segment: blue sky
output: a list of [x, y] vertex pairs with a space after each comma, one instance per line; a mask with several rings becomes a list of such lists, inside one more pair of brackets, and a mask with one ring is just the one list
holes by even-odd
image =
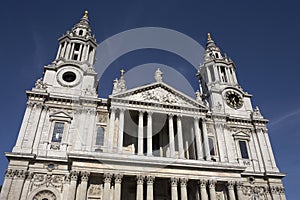
[[[299, 11], [300, 5], [297, 1], [212, 1], [155, 1], [96, 1], [75, 1], [2, 1], [0, 15], [1, 19], [0, 44], [1, 74], [0, 72], [1, 96], [0, 133], [2, 137], [0, 144], [0, 184], [3, 180], [4, 172], [8, 164], [3, 152], [10, 151], [15, 143], [18, 132], [25, 108], [26, 100], [25, 90], [33, 87], [36, 80], [43, 75], [43, 66], [53, 62], [58, 46], [57, 39], [77, 22], [85, 9], [89, 10], [90, 21], [98, 42], [102, 41], [125, 30], [142, 27], [161, 27], [175, 30], [185, 34], [197, 41], [204, 46], [207, 32], [211, 32], [214, 40], [220, 48], [230, 56], [237, 66], [237, 74], [240, 84], [245, 90], [253, 95], [253, 105], [259, 105], [263, 115], [270, 120], [268, 128], [277, 163], [282, 172], [286, 172], [287, 176], [284, 180], [288, 199], [297, 199], [296, 191], [300, 174], [300, 159], [299, 155], [300, 137], [299, 129], [300, 117], [299, 63], [300, 29], [299, 23], [300, 15]], [[185, 76], [190, 79], [196, 89], [197, 83], [192, 66], [170, 53], [157, 50], [142, 50], [132, 52], [121, 57], [112, 64], [105, 73], [105, 81], [100, 82], [100, 96], [105, 96], [110, 93], [112, 80], [118, 75], [121, 66], [128, 70], [133, 66], [145, 63], [160, 63], [171, 66], [179, 71], [184, 67], [191, 70], [184, 70]]]

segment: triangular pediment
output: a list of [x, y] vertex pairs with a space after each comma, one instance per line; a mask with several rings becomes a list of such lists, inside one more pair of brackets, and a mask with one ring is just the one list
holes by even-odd
[[121, 99], [131, 101], [144, 102], [148, 103], [163, 104], [175, 106], [189, 107], [194, 108], [201, 108], [206, 109], [204, 105], [199, 103], [194, 99], [190, 97], [168, 85], [162, 82], [158, 82], [154, 83], [139, 87], [128, 90], [127, 91], [111, 95], [110, 98], [113, 99]]
[[66, 113], [62, 111], [57, 111], [59, 112], [56, 112], [50, 115], [50, 118], [55, 118], [68, 119], [72, 119], [72, 117]]
[[239, 139], [249, 139], [250, 137], [248, 134], [241, 131], [236, 133], [233, 135], [234, 138]]

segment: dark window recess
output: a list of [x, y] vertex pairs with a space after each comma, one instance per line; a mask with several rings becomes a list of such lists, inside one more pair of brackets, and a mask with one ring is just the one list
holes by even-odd
[[72, 72], [65, 72], [62, 77], [64, 81], [69, 82], [73, 82], [76, 78], [76, 74]]
[[211, 156], [215, 156], [216, 154], [215, 153], [214, 142], [213, 138], [208, 138], [209, 144], [210, 154]]
[[84, 35], [83, 34], [83, 30], [80, 30], [79, 33], [80, 36]]
[[80, 47], [80, 44], [79, 43], [75, 43], [74, 50], [75, 51], [79, 51]]
[[104, 137], [105, 129], [102, 127], [98, 127], [97, 132], [96, 141], [96, 145], [104, 146], [103, 145], [104, 141]]
[[250, 159], [249, 158], [247, 147], [246, 141], [239, 141], [239, 145], [241, 153], [242, 158], [246, 159]]
[[52, 142], [58, 142], [60, 143], [62, 139], [64, 127], [64, 123], [60, 122], [55, 122], [54, 129], [53, 131]]

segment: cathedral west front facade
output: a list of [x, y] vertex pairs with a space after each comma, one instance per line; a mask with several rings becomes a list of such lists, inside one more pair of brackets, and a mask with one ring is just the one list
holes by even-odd
[[200, 66], [196, 77], [199, 81], [199, 89], [193, 99], [164, 82], [161, 70], [157, 69], [153, 75], [153, 83], [130, 89], [127, 89], [123, 70], [121, 70], [120, 77], [106, 87], [113, 87], [112, 94], [105, 99], [98, 97], [98, 82], [94, 64], [97, 44], [90, 28], [87, 11], [80, 21], [69, 31], [59, 39], [59, 46], [56, 58], [50, 65], [44, 67], [44, 77], [36, 81], [35, 87], [27, 91], [28, 100], [23, 120], [16, 143], [12, 151], [5, 154], [9, 162], [0, 196], [1, 200], [122, 200], [239, 200], [286, 200], [282, 180], [284, 176], [277, 167], [270, 142], [267, 127], [268, 120], [262, 116], [258, 107], [254, 108], [251, 103], [251, 95], [244, 91], [238, 82], [236, 75], [236, 67], [232, 60], [224, 56], [209, 34], [204, 54], [204, 61]]

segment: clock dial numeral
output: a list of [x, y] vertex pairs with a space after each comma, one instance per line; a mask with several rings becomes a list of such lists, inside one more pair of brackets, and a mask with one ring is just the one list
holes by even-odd
[[226, 103], [231, 107], [235, 109], [237, 109], [241, 108], [243, 104], [243, 100], [241, 96], [237, 93], [233, 91], [227, 91], [225, 95]]

